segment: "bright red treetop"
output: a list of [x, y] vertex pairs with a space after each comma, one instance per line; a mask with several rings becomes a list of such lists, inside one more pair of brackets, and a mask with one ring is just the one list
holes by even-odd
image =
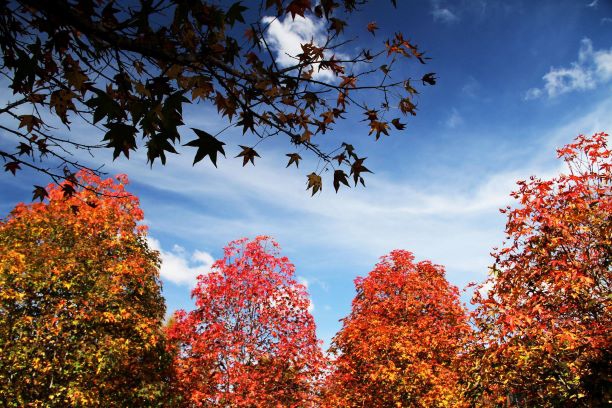
[[343, 327], [333, 340], [332, 350], [338, 353], [335, 370], [330, 377], [329, 386], [330, 392], [329, 405], [339, 407], [454, 407], [464, 406], [458, 395], [458, 375], [454, 366], [459, 352], [469, 331], [466, 314], [459, 302], [458, 290], [445, 279], [443, 268], [428, 261], [414, 263], [414, 256], [409, 251], [395, 250], [383, 258], [365, 278], [357, 278], [355, 282], [357, 294], [353, 301], [351, 314], [344, 320]]
[[317, 398], [317, 386], [322, 374], [324, 359], [316, 337], [314, 320], [308, 310], [310, 304], [306, 288], [294, 280], [294, 267], [287, 258], [279, 255], [278, 244], [266, 237], [258, 237], [252, 241], [241, 239], [230, 243], [225, 249], [224, 258], [216, 261], [210, 273], [199, 277], [197, 287], [191, 292], [196, 301], [196, 309], [188, 313], [182, 311], [176, 312], [176, 322], [169, 327], [169, 339], [178, 347], [175, 361], [178, 386], [187, 406], [277, 407], [313, 407]]
[[519, 183], [520, 189], [512, 195], [520, 202], [519, 208], [503, 210], [509, 215], [506, 229], [509, 239], [508, 244], [495, 252], [496, 262], [487, 285], [489, 292], [477, 291], [474, 301], [480, 304], [475, 319], [482, 333], [481, 343], [484, 354], [475, 384], [485, 398], [500, 401], [510, 397], [529, 406], [598, 406], [611, 397], [611, 354], [612, 300], [610, 289], [612, 282], [612, 156], [607, 146], [608, 134], [599, 133], [589, 137], [579, 136], [575, 142], [559, 150], [559, 156], [568, 164], [569, 172], [549, 180], [534, 178]]

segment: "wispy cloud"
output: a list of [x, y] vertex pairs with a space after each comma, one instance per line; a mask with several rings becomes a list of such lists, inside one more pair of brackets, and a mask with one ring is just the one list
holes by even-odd
[[529, 89], [524, 96], [524, 100], [531, 100], [539, 98], [545, 95], [550, 98], [554, 98], [560, 95], [576, 91], [584, 91], [593, 89], [597, 86], [609, 82], [612, 77], [612, 48], [608, 50], [603, 49], [595, 51], [591, 39], [585, 38], [581, 42], [578, 54], [578, 60], [565, 67], [553, 67], [542, 77], [544, 81], [543, 87]]
[[453, 129], [463, 124], [464, 120], [456, 108], [453, 108], [450, 115], [449, 116], [446, 121], [446, 126], [449, 128]]
[[214, 258], [207, 252], [196, 250], [190, 254], [182, 247], [175, 244], [171, 250], [164, 250], [158, 240], [152, 237], [148, 237], [147, 240], [150, 247], [155, 250], [159, 251], [162, 263], [160, 273], [161, 277], [173, 283], [180, 285], [186, 285], [190, 287], [194, 287], [197, 281], [198, 276], [208, 273], [211, 267], [214, 262]]
[[597, 8], [599, 1], [600, 0], [593, 0], [592, 2], [586, 5], [587, 7], [592, 8]]
[[479, 82], [473, 76], [469, 76], [469, 77], [466, 82], [461, 89], [461, 92], [465, 95], [469, 97], [475, 98], [481, 88], [481, 86]]
[[[206, 166], [191, 167], [189, 158], [175, 162], [172, 167], [147, 170], [140, 163], [130, 160], [125, 169], [139, 185], [163, 186], [163, 190], [150, 197], [141, 196], [148, 218], [155, 221], [151, 226], [152, 231], [166, 231], [178, 236], [189, 236], [192, 242], [203, 242], [209, 247], [221, 247], [225, 242], [238, 237], [265, 234], [274, 235], [290, 258], [307, 252], [309, 270], [300, 272], [307, 280], [320, 268], [330, 274], [338, 267], [332, 262], [349, 262], [353, 265], [370, 265], [381, 255], [396, 247], [414, 251], [422, 259], [430, 259], [447, 266], [450, 273], [467, 272], [486, 273], [490, 248], [503, 240], [503, 218], [496, 210], [512, 203], [509, 193], [516, 188], [515, 181], [536, 174], [545, 178], [558, 173], [561, 165], [555, 158], [555, 148], [569, 141], [578, 133], [590, 133], [611, 128], [612, 124], [607, 117], [612, 107], [612, 100], [608, 100], [590, 114], [540, 136], [545, 143], [538, 148], [541, 152], [504, 170], [482, 175], [475, 184], [450, 176], [448, 181], [440, 180], [428, 188], [419, 188], [397, 175], [390, 177], [382, 173], [372, 177], [367, 189], [343, 190], [341, 198], [327, 191], [311, 199], [302, 189], [295, 188], [305, 177], [298, 171], [277, 171], [285, 164], [273, 162], [272, 151], [254, 167], [245, 170], [238, 161], [227, 160], [217, 169]], [[191, 255], [180, 251], [163, 251], [162, 256], [172, 264], [163, 273], [171, 281], [193, 282], [196, 275], [206, 270], [212, 260], [205, 264], [192, 263]], [[177, 270], [187, 270], [186, 277], [179, 277]], [[177, 202], [185, 202], [177, 212]]]
[[458, 21], [459, 17], [454, 13], [449, 8], [442, 5], [441, 1], [437, 0], [434, 0], [431, 2], [432, 6], [431, 13], [433, 17], [434, 21], [438, 21], [444, 23], [450, 24]]

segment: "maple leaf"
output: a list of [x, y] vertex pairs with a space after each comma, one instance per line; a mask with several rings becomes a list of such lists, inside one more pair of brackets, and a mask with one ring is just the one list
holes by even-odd
[[245, 146], [239, 145], [242, 149], [241, 153], [239, 153], [236, 157], [235, 155], [236, 158], [241, 157], [243, 157], [243, 167], [250, 161], [254, 166], [254, 161], [255, 157], [260, 157], [259, 155], [253, 148]]
[[428, 73], [424, 75], [423, 74], [422, 80], [423, 84], [435, 85], [436, 83], [437, 78], [435, 77], [435, 73]]
[[349, 157], [353, 157], [356, 161], [358, 158], [354, 152], [354, 150], [355, 150], [353, 145], [349, 144], [343, 142], [342, 145]]
[[334, 171], [334, 176], [333, 185], [337, 194], [338, 191], [341, 183], [347, 186], [347, 187], [351, 187], [350, 186], [347, 179], [347, 175], [343, 170], [339, 169]]
[[253, 114], [249, 111], [245, 111], [247, 112], [241, 112], [240, 117], [242, 118], [237, 122], [236, 126], [242, 126], [243, 128], [243, 134], [245, 134], [247, 130], [251, 129], [250, 130], [254, 133], [254, 118]]
[[338, 161], [338, 165], [341, 165], [345, 160], [346, 162], [346, 155], [343, 153], [340, 154], [332, 158]]
[[321, 0], [321, 5], [323, 9], [323, 14], [324, 14], [326, 18], [328, 18], [335, 8], [339, 7], [339, 4], [337, 3], [333, 0]]
[[299, 168], [299, 160], [301, 160], [302, 159], [300, 155], [297, 153], [289, 153], [291, 154], [286, 154], [287, 157], [289, 157], [289, 159], [288, 163], [286, 167], [288, 167], [293, 163], [295, 163], [296, 168]]
[[72, 100], [76, 96], [72, 91], [65, 89], [61, 89], [51, 93], [49, 105], [50, 108], [55, 110], [55, 113], [59, 116], [63, 123], [68, 124], [70, 123], [67, 116], [67, 111], [76, 109], [74, 104]]
[[33, 115], [21, 115], [18, 117], [20, 121], [19, 126], [19, 128], [26, 127], [28, 133], [31, 133], [34, 128], [39, 129], [42, 123], [43, 123], [41, 119]]
[[207, 156], [208, 156], [215, 167], [217, 167], [217, 154], [220, 153], [225, 157], [225, 152], [223, 147], [225, 143], [220, 141], [207, 132], [198, 129], [192, 128], [198, 137], [198, 138], [187, 143], [183, 146], [197, 147], [198, 149], [194, 158], [193, 165], [200, 161]]
[[381, 132], [382, 133], [388, 136], [389, 135], [388, 130], [389, 126], [387, 122], [376, 121], [372, 121], [370, 124], [370, 130], [369, 134], [371, 135], [374, 132], [376, 132], [375, 139], [378, 140], [380, 136]]
[[369, 22], [367, 26], [367, 30], [373, 35], [375, 35], [375, 31], [379, 28], [376, 22]]
[[362, 164], [366, 160], [365, 156], [364, 158], [356, 158], [352, 164], [351, 167], [350, 173], [353, 177], [355, 185], [359, 182], [365, 186], [364, 180], [361, 176], [361, 173], [373, 173]]
[[105, 117], [108, 117], [109, 120], [118, 119], [124, 116], [121, 106], [106, 93], [97, 89], [93, 89], [93, 92], [97, 95], [84, 102], [88, 107], [94, 109], [93, 116], [93, 124], [97, 123]]
[[69, 198], [75, 195], [77, 192], [74, 185], [71, 183], [65, 183], [61, 185], [61, 189], [64, 198]]
[[337, 86], [340, 88], [355, 88], [356, 86], [357, 77], [351, 75], [349, 76], [341, 76], [342, 80], [340, 84]]
[[416, 114], [416, 105], [412, 102], [410, 98], [404, 98], [400, 100], [399, 107], [400, 111], [404, 114], [410, 113], [411, 115], [415, 116]]
[[26, 155], [30, 155], [32, 152], [32, 147], [26, 143], [20, 142], [18, 146], [19, 153], [18, 151], [18, 153], [20, 156], [25, 154]]
[[406, 124], [401, 123], [399, 118], [394, 118], [391, 122], [397, 130], [404, 130], [406, 126]]
[[418, 91], [414, 88], [411, 85], [410, 80], [406, 80], [404, 83], [404, 89], [411, 95], [418, 94]]
[[103, 141], [107, 141], [106, 147], [111, 147], [114, 149], [113, 154], [113, 161], [122, 153], [129, 159], [129, 150], [136, 150], [136, 135], [137, 129], [133, 126], [122, 123], [109, 123], [104, 126], [109, 129], [105, 134]]
[[312, 192], [311, 196], [314, 196], [315, 193], [322, 190], [322, 178], [314, 172], [313, 172], [308, 175], [307, 176], [308, 181], [307, 186], [307, 190], [311, 188], [312, 188]]
[[367, 120], [374, 121], [378, 120], [378, 111], [371, 109], [367, 110], [363, 113], [367, 116]]
[[21, 168], [19, 162], [15, 161], [10, 161], [12, 162], [8, 162], [3, 166], [5, 167], [5, 171], [9, 171], [14, 175], [16, 175], [17, 170], [20, 170]]
[[336, 32], [336, 34], [340, 34], [344, 29], [346, 25], [346, 22], [342, 20], [335, 18], [331, 18], [330, 20], [331, 24], [330, 28]]
[[235, 24], [235, 21], [238, 21], [244, 24], [245, 22], [244, 18], [242, 14], [245, 11], [249, 9], [241, 5], [242, 1], [238, 1], [231, 6], [226, 13], [226, 22], [232, 26]]
[[312, 134], [309, 129], [305, 129], [299, 140], [301, 142], [299, 143], [310, 142], [312, 135]]
[[306, 10], [310, 10], [311, 6], [311, 0], [294, 0], [286, 7], [286, 13], [291, 15], [293, 20], [295, 20], [295, 16], [298, 15], [305, 18], [304, 14]]
[[162, 134], [156, 133], [150, 137], [146, 144], [147, 152], [147, 159], [151, 166], [152, 166], [156, 158], [160, 158], [162, 165], [166, 165], [166, 157], [165, 152], [177, 154], [176, 150], [171, 143], [169, 138]]
[[48, 198], [48, 193], [45, 187], [35, 185], [34, 187], [35, 187], [33, 191], [33, 196], [32, 200], [34, 200], [38, 199], [42, 202], [47, 196]]

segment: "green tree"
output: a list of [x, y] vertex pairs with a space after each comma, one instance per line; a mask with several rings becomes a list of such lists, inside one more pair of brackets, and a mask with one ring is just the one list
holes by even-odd
[[[166, 386], [166, 372], [170, 359], [166, 357], [164, 338], [161, 326], [165, 312], [158, 272], [160, 260], [157, 253], [146, 246], [144, 227], [137, 225], [143, 216], [136, 197], [124, 191], [125, 176], [103, 180], [89, 173], [79, 173], [72, 182], [48, 186], [48, 201], [29, 205], [19, 204], [6, 219], [0, 222], [0, 405], [11, 407], [97, 406], [104, 407], [161, 406]], [[87, 188], [74, 187], [78, 184]]]
[[[0, 150], [7, 171], [14, 173], [25, 167], [36, 168], [58, 181], [65, 176], [43, 165], [48, 160], [60, 161], [71, 171], [82, 166], [65, 150], [111, 148], [114, 158], [128, 154], [143, 144], [150, 164], [158, 160], [165, 165], [167, 154], [176, 153], [181, 140], [179, 129], [183, 124], [183, 108], [187, 103], [197, 102], [213, 106], [228, 123], [253, 136], [238, 155], [245, 165], [260, 155], [254, 148], [261, 140], [283, 136], [288, 143], [288, 165], [298, 165], [304, 153], [310, 153], [324, 164], [308, 175], [308, 186], [314, 194], [322, 188], [322, 172], [332, 169], [334, 189], [349, 185], [348, 178], [364, 184], [363, 175], [369, 171], [353, 146], [345, 142], [331, 147], [322, 145], [320, 136], [333, 128], [335, 122], [344, 118], [350, 107], [366, 116], [364, 131], [378, 138], [405, 127], [400, 120], [402, 115], [416, 115], [417, 83], [395, 73], [405, 71], [401, 59], [411, 59], [424, 64], [428, 58], [400, 33], [380, 43], [379, 49], [365, 49], [345, 57], [351, 39], [344, 35], [349, 15], [366, 2], [353, 0], [314, 2], [310, 0], [268, 0], [257, 4], [238, 2], [222, 5], [215, 1], [193, 0], [142, 0], [127, 2], [112, 0], [1, 0], [0, 5], [0, 70], [8, 79], [14, 97], [0, 108], [0, 117], [6, 117], [0, 128], [15, 139], [14, 149]], [[306, 39], [290, 64], [281, 64], [267, 40], [270, 27], [277, 19], [297, 19], [305, 16], [326, 27], [320, 38]], [[225, 155], [224, 142], [220, 139], [223, 128], [193, 129], [195, 135], [185, 145], [195, 149], [194, 164], [208, 157], [216, 167], [218, 155]], [[50, 126], [48, 111], [66, 125], [77, 117], [102, 127], [104, 140], [77, 141], [60, 135]], [[373, 22], [363, 27], [352, 27], [351, 36], [375, 34], [378, 26]], [[434, 73], [425, 73], [418, 83], [434, 85], [436, 80]]]

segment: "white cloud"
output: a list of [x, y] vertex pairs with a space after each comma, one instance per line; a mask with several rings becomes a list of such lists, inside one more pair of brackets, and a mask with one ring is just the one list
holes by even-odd
[[597, 8], [599, 0], [593, 0], [591, 3], [587, 4], [587, 7], [593, 8]]
[[148, 237], [147, 240], [150, 247], [155, 250], [159, 251], [162, 263], [160, 273], [161, 277], [169, 281], [179, 285], [187, 285], [190, 287], [194, 287], [197, 281], [198, 276], [208, 273], [215, 259], [209, 253], [198, 250], [194, 251], [190, 256], [183, 247], [175, 244], [170, 251], [164, 250], [158, 240], [152, 237]]
[[531, 100], [539, 98], [541, 95], [542, 97], [542, 90], [538, 88], [530, 88], [526, 93], [524, 97], [525, 100]]
[[433, 16], [434, 21], [438, 21], [449, 24], [458, 21], [460, 18], [447, 7], [442, 7], [440, 0], [433, 0], [432, 3], [432, 8], [431, 13]]
[[464, 123], [464, 120], [456, 108], [453, 108], [450, 115], [446, 121], [446, 126], [452, 129], [456, 128]]
[[527, 91], [524, 97], [525, 100], [529, 100], [536, 99], [544, 95], [553, 98], [563, 94], [575, 91], [584, 91], [594, 89], [599, 85], [607, 83], [612, 77], [612, 49], [594, 51], [591, 39], [586, 38], [581, 41], [581, 45], [578, 54], [578, 60], [570, 64], [569, 67], [553, 67], [543, 76], [544, 84], [542, 88], [532, 88]]
[[601, 20], [601, 24], [612, 23], [612, 18], [608, 17], [603, 17]]
[[[323, 46], [326, 41], [326, 29], [324, 20], [320, 19], [314, 19], [308, 16], [305, 17], [297, 16], [293, 20], [290, 16], [286, 16], [283, 20], [279, 18], [267, 16], [262, 19], [263, 24], [269, 24], [265, 38], [270, 47], [275, 54], [276, 62], [283, 67], [287, 67], [295, 65], [299, 62], [295, 57], [302, 52], [301, 44], [312, 42], [318, 46]], [[318, 64], [314, 64], [314, 73], [313, 77], [318, 80], [328, 82], [332, 81], [337, 77], [329, 70], [319, 70]], [[336, 59], [348, 59], [346, 55], [336, 53]], [[332, 56], [326, 53], [325, 57], [328, 58]]]

